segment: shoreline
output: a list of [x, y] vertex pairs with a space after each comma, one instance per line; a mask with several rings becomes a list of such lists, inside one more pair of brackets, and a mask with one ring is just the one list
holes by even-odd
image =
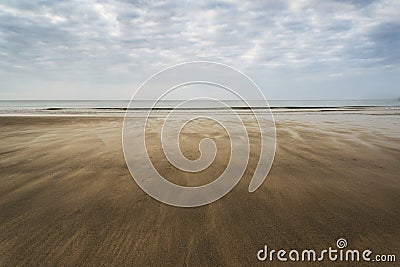
[[[210, 113], [210, 112], [223, 114], [224, 111], [228, 111], [231, 109], [240, 114], [252, 114], [252, 112], [259, 112], [268, 111], [268, 108], [262, 107], [250, 107], [214, 108], [181, 108], [175, 109], [167, 107], [157, 108], [123, 108], [105, 107], [83, 108], [70, 108], [51, 107], [47, 108], [32, 108], [10, 109], [0, 109], [0, 117], [37, 116], [85, 116], [89, 117], [93, 116], [98, 117], [122, 117], [126, 114], [140, 115], [148, 113], [150, 111], [154, 113], [162, 113], [174, 110], [179, 113]], [[318, 106], [302, 107], [292, 107], [271, 107], [270, 110], [273, 115], [308, 114], [323, 114], [327, 115], [340, 114], [380, 115], [400, 115], [400, 106], [351, 106], [329, 107]]]

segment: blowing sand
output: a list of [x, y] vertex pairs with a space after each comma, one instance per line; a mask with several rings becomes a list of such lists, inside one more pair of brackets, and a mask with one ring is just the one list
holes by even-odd
[[[295, 115], [291, 117], [277, 116], [277, 149], [274, 163], [266, 182], [255, 192], [250, 194], [247, 190], [256, 161], [252, 159], [244, 176], [236, 187], [222, 199], [207, 206], [195, 208], [177, 208], [160, 203], [143, 192], [132, 179], [124, 160], [121, 143], [122, 118], [82, 117], [0, 117], [0, 266], [29, 265], [129, 265], [133, 266], [156, 265], [253, 265], [259, 263], [255, 253], [265, 245], [272, 249], [326, 249], [330, 246], [335, 247], [337, 238], [345, 238], [352, 249], [370, 249], [375, 253], [400, 254], [400, 178], [399, 174], [400, 154], [399, 124], [389, 126], [380, 122], [383, 117], [376, 116], [371, 120], [347, 119], [346, 115], [337, 115], [336, 120], [327, 116], [315, 120]], [[153, 161], [163, 175], [177, 183], [187, 183], [185, 176], [169, 165], [162, 154], [157, 151], [157, 134], [153, 133], [154, 145], [150, 152]], [[211, 175], [220, 173], [230, 152], [222, 141], [213, 170], [198, 175], [197, 181], [209, 182]], [[186, 157], [198, 158], [198, 150], [190, 150], [190, 144], [196, 144], [202, 137], [188, 131], [183, 140]]]

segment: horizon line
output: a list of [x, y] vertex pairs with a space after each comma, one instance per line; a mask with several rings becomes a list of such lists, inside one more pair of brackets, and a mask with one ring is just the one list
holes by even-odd
[[[395, 100], [400, 101], [400, 97], [396, 98], [374, 98], [340, 99], [245, 99], [245, 101], [265, 101], [263, 100], [270, 101], [352, 101], [357, 100], [355, 101], [376, 100]], [[0, 101], [131, 101], [131, 99], [0, 99]], [[184, 101], [188, 99], [167, 99], [165, 100], [159, 100], [162, 101]], [[241, 101], [243, 100], [237, 99], [219, 99], [217, 100], [224, 101]], [[154, 101], [154, 99], [141, 99], [139, 100], [135, 100], [138, 101]], [[206, 100], [199, 100], [202, 101], [208, 101]]]

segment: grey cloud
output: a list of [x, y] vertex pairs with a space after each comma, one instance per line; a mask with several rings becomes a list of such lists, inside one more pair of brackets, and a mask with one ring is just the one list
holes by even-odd
[[290, 1], [199, 1], [188, 2], [172, 1], [89, 1], [32, 1], [0, 2], [0, 72], [25, 71], [42, 75], [65, 75], [73, 77], [88, 75], [104, 80], [127, 75], [135, 72], [150, 73], [172, 64], [190, 60], [205, 60], [218, 61], [247, 69], [281, 70], [296, 69], [312, 72], [332, 72], [379, 68], [390, 65], [398, 69], [400, 55], [399, 46], [400, 24], [399, 3], [395, 1], [328, 0]]
[[370, 50], [371, 55], [369, 56], [381, 59], [384, 63], [389, 64], [396, 64], [400, 63], [400, 23], [387, 23], [378, 26], [370, 32], [369, 37], [373, 44]]
[[354, 5], [358, 7], [362, 7], [367, 6], [375, 2], [377, 2], [377, 0], [334, 0], [341, 3], [342, 3]]

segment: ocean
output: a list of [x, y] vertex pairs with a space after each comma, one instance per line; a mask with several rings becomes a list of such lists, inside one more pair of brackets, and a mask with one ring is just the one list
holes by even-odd
[[[4, 111], [33, 110], [64, 109], [94, 109], [98, 108], [105, 109], [123, 109], [127, 108], [129, 104], [129, 100], [0, 100], [0, 110]], [[333, 108], [338, 107], [400, 107], [400, 100], [392, 99], [380, 99], [378, 100], [269, 100], [268, 102], [271, 108], [304, 108], [329, 107]], [[181, 100], [166, 100], [158, 103], [156, 107], [163, 108], [173, 108], [183, 101]], [[135, 102], [135, 108], [151, 108], [154, 101], [143, 100], [141, 101]], [[245, 106], [242, 101], [230, 100], [222, 102], [231, 107], [238, 108]], [[264, 107], [265, 105], [263, 101], [251, 100], [248, 102], [251, 107]], [[206, 101], [200, 101], [194, 104], [193, 108], [202, 107], [212, 107], [212, 105]]]

